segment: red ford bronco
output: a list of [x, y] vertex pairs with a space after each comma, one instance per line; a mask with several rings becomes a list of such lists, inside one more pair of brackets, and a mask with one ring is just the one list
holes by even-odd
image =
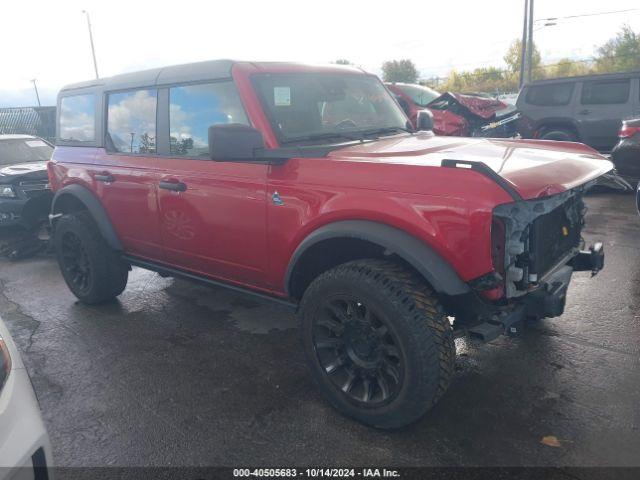
[[57, 146], [48, 167], [54, 197], [51, 215], [57, 259], [67, 285], [82, 302], [95, 304], [113, 299], [124, 290], [132, 266], [254, 293], [297, 308], [302, 339], [312, 376], [321, 392], [338, 410], [366, 424], [384, 428], [401, 427], [421, 417], [445, 393], [454, 369], [454, 332], [463, 331], [486, 340], [517, 330], [525, 319], [561, 316], [573, 271], [598, 271], [603, 265], [602, 243], [585, 250], [581, 236], [585, 211], [582, 194], [613, 166], [592, 149], [578, 143], [439, 137], [432, 134], [429, 114], [419, 115], [418, 130], [410, 129], [405, 113], [377, 77], [349, 67], [317, 67], [294, 64], [237, 62], [221, 60], [133, 73], [66, 86], [58, 96]]

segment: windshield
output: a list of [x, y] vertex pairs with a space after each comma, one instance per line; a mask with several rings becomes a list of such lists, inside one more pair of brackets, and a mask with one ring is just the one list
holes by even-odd
[[430, 88], [418, 85], [402, 85], [396, 84], [396, 87], [410, 97], [415, 104], [422, 107], [426, 107], [432, 101], [440, 96], [438, 92]]
[[394, 134], [407, 128], [407, 120], [404, 114], [379, 80], [373, 76], [357, 74], [329, 74], [303, 73], [301, 74], [263, 74], [254, 76], [254, 83], [273, 128], [281, 143], [327, 140], [358, 140], [370, 135]]
[[42, 140], [35, 138], [28, 138], [26, 139], [0, 139], [0, 165], [7, 165], [40, 161], [48, 161], [54, 149]]

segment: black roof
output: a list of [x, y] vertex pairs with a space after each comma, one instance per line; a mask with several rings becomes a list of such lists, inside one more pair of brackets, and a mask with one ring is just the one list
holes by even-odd
[[59, 92], [63, 94], [71, 90], [83, 89], [92, 87], [96, 87], [106, 90], [125, 89], [142, 85], [150, 86], [181, 82], [186, 80], [193, 81], [226, 78], [231, 77], [231, 68], [235, 62], [231, 60], [214, 60], [187, 64], [170, 66], [128, 73], [66, 85]]

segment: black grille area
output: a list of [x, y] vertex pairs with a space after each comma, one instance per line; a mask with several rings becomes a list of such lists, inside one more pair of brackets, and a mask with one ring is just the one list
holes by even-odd
[[27, 198], [34, 198], [43, 194], [43, 193], [50, 192], [50, 187], [47, 181], [27, 181], [21, 182], [18, 186], [18, 190]]
[[531, 226], [530, 235], [530, 257], [529, 274], [543, 275], [559, 262], [572, 249], [580, 246], [582, 219], [580, 201], [574, 198], [569, 202], [536, 219]]

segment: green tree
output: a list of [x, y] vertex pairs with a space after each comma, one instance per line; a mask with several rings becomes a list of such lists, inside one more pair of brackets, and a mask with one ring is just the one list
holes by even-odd
[[402, 60], [393, 60], [384, 62], [382, 66], [383, 78], [385, 82], [393, 82], [416, 83], [418, 78], [418, 71], [413, 62], [407, 58]]
[[[522, 55], [522, 50], [521, 41], [516, 39], [512, 41], [503, 59], [511, 73], [518, 73], [520, 70]], [[537, 72], [541, 71], [540, 67], [541, 63], [541, 54], [534, 41], [533, 48], [532, 64], [534, 78]]]
[[585, 62], [577, 62], [568, 58], [564, 58], [552, 65], [546, 66], [546, 70], [547, 76], [556, 78], [583, 75], [589, 74], [593, 69]]
[[640, 34], [635, 33], [628, 24], [623, 26], [616, 36], [597, 49], [596, 58], [596, 70], [600, 73], [635, 70], [640, 68]]
[[155, 137], [150, 136], [146, 133], [140, 136], [139, 153], [155, 153]]

